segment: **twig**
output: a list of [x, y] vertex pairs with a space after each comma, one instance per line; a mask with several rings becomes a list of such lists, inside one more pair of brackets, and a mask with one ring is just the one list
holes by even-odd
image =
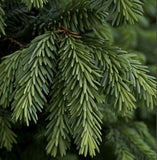
[[61, 33], [63, 33], [59, 38], [58, 42], [60, 42], [62, 38], [66, 35], [69, 35], [76, 38], [80, 38], [81, 36], [78, 35], [78, 33], [73, 32], [63, 26], [60, 27], [63, 29], [59, 30], [61, 29], [57, 30]]
[[13, 43], [19, 46], [20, 47], [20, 51], [21, 50], [26, 47], [26, 46], [21, 43], [18, 41], [7, 35], [6, 35], [3, 40], [5, 41], [6, 40], [10, 40], [11, 42], [12, 43]]

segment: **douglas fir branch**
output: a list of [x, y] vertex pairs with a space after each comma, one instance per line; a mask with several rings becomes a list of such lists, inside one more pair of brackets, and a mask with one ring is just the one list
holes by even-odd
[[[156, 160], [156, 151], [155, 140], [153, 134], [153, 125], [154, 109], [156, 103], [156, 81], [152, 73], [145, 64], [141, 48], [148, 45], [140, 45], [134, 37], [144, 34], [142, 27], [149, 27], [149, 22], [153, 24], [153, 18], [155, 11], [153, 13], [154, 0], [147, 1], [145, 0], [20, 0], [0, 0], [0, 160], [23, 160], [28, 159], [37, 160], [59, 160], [61, 156], [65, 160], [75, 160], [90, 159], [99, 160], [103, 159], [112, 160]], [[146, 117], [139, 116], [143, 113]], [[150, 49], [149, 56], [152, 54]]]

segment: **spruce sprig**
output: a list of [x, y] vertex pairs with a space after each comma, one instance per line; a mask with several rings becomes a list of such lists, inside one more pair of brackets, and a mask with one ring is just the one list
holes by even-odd
[[66, 151], [70, 146], [70, 141], [71, 130], [69, 121], [68, 112], [67, 100], [65, 94], [66, 94], [65, 90], [64, 81], [62, 81], [61, 73], [59, 72], [56, 76], [53, 83], [52, 88], [50, 95], [51, 99], [47, 107], [49, 114], [48, 118], [49, 122], [47, 126], [46, 134], [48, 142], [48, 143], [46, 147], [47, 153], [55, 157], [57, 155], [58, 149], [61, 156], [65, 156], [66, 155]]
[[55, 39], [55, 34], [52, 32], [48, 32], [35, 38], [31, 43], [28, 48], [24, 49], [22, 52], [22, 64], [20, 69], [16, 76], [15, 87], [14, 94], [15, 92], [13, 103], [12, 102], [13, 117], [17, 120], [24, 120], [29, 126], [29, 122], [32, 118], [36, 124], [37, 120], [38, 120], [37, 111], [42, 111], [44, 105], [47, 101], [46, 97], [49, 93], [49, 87], [51, 83], [52, 85], [52, 80], [56, 71], [56, 61], [55, 56], [56, 52]]
[[98, 87], [99, 83], [97, 82], [95, 77], [101, 77], [99, 69], [93, 64], [92, 65], [91, 56], [89, 52], [81, 40], [66, 36], [62, 41], [60, 47], [61, 49], [59, 50], [60, 58], [59, 68], [62, 72], [62, 77], [65, 82], [66, 90], [65, 88], [69, 108], [71, 117], [70, 120], [72, 124], [72, 128], [73, 134], [74, 139], [80, 154], [84, 154], [86, 156], [88, 152], [92, 157], [96, 154], [95, 150], [99, 151], [98, 145], [100, 144], [101, 138], [101, 134], [100, 129], [101, 131], [102, 116], [97, 106], [96, 101], [101, 102], [103, 101], [98, 93]]

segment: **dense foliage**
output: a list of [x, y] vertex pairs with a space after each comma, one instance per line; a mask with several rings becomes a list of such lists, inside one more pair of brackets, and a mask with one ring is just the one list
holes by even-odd
[[1, 0], [0, 3], [0, 117], [0, 160], [24, 160], [29, 158], [33, 160], [51, 160], [59, 159], [68, 160], [91, 159], [100, 160], [105, 158], [109, 160], [156, 160], [156, 152], [155, 137], [155, 114], [154, 107], [156, 104], [156, 84], [154, 76], [155, 74], [155, 18], [156, 12], [154, 0], [147, 1], [145, 0], [23, 0], [19, 1], [13, 0]]

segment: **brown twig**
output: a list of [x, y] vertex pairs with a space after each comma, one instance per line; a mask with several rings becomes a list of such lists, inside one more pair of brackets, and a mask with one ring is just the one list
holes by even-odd
[[[18, 41], [7, 35], [6, 35], [3, 40], [5, 41], [6, 40], [10, 40], [11, 42], [12, 43], [13, 43], [19, 46], [20, 47], [20, 51], [21, 50], [26, 47], [26, 46], [21, 43]], [[9, 44], [9, 48], [11, 45], [12, 44]]]
[[69, 35], [76, 38], [80, 38], [81, 36], [78, 35], [78, 33], [73, 32], [63, 26], [60, 27], [63, 29], [58, 29], [59, 32], [63, 34], [59, 37], [58, 43], [59, 42], [60, 42], [62, 38], [66, 35]]

